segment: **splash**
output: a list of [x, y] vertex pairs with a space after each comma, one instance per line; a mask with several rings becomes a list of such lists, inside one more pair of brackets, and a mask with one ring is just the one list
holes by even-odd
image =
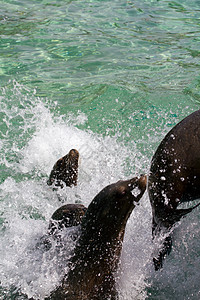
[[[129, 146], [120, 142], [117, 137], [103, 136], [84, 129], [79, 129], [77, 125], [87, 123], [87, 116], [81, 112], [75, 116], [70, 113], [66, 116], [60, 115], [58, 106], [50, 101], [36, 97], [36, 92], [32, 92], [15, 82], [10, 82], [7, 87], [1, 89], [1, 110], [2, 116], [0, 149], [1, 153], [0, 216], [0, 252], [1, 270], [0, 279], [1, 285], [0, 298], [5, 299], [25, 299], [29, 298], [42, 299], [49, 294], [60, 281], [62, 277], [67, 271], [67, 262], [73, 250], [74, 242], [70, 237], [70, 231], [63, 236], [64, 245], [60, 245], [55, 241], [51, 241], [52, 245], [51, 249], [47, 251], [38, 245], [47, 232], [49, 220], [54, 211], [64, 203], [83, 203], [86, 207], [98, 192], [107, 185], [118, 180], [127, 178], [127, 160], [130, 168], [130, 161], [134, 172], [129, 177], [137, 176], [143, 167], [143, 160], [150, 160], [148, 155], [140, 154], [136, 145], [137, 140]], [[153, 269], [152, 260], [153, 245], [151, 239], [151, 210], [147, 192], [134, 210], [127, 224], [120, 269], [117, 275], [120, 299], [172, 299], [175, 292], [181, 300], [194, 294], [193, 300], [199, 294], [199, 249], [198, 210], [194, 211], [181, 222], [180, 226], [174, 229], [174, 249], [166, 260], [163, 272], [155, 273]], [[55, 192], [45, 184], [50, 171], [57, 159], [69, 152], [70, 148], [76, 148], [80, 153], [79, 179], [77, 187], [63, 189]], [[164, 126], [159, 132], [160, 125], [167, 113], [160, 113], [155, 116], [161, 119], [143, 143], [147, 148], [150, 141], [157, 143], [160, 132], [164, 135], [169, 128]], [[149, 169], [144, 168], [144, 173]]]
[[[2, 136], [2, 162], [5, 170], [10, 169], [2, 179], [0, 188], [1, 202], [1, 252], [0, 250], [2, 272], [0, 280], [6, 296], [13, 289], [17, 299], [17, 291], [21, 292], [29, 298], [42, 299], [55, 287], [67, 271], [67, 260], [73, 247], [73, 242], [66, 238], [66, 246], [58, 250], [58, 245], [54, 244], [48, 252], [37, 248], [38, 241], [46, 234], [49, 220], [53, 212], [61, 205], [60, 201], [67, 203], [75, 203], [80, 202], [87, 206], [98, 192], [105, 186], [120, 179], [124, 179], [124, 160], [128, 154], [128, 150], [113, 137], [99, 135], [87, 130], [80, 130], [75, 126], [86, 121], [87, 117], [81, 113], [76, 117], [71, 114], [67, 116], [60, 116], [56, 114], [52, 104], [46, 100], [40, 98], [14, 81], [11, 88], [7, 87], [2, 90], [2, 109], [4, 116], [3, 122], [7, 125]], [[57, 159], [69, 152], [70, 148], [76, 148], [80, 153], [79, 179], [78, 186], [73, 188], [65, 188], [56, 192], [46, 185], [46, 181], [53, 165]]]

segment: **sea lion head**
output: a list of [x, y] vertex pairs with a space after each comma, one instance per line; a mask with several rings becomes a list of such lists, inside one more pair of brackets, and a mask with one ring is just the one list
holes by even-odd
[[71, 149], [68, 154], [68, 158], [71, 162], [76, 161], [77, 162], [79, 158], [79, 154], [78, 150], [74, 149]]
[[81, 204], [66, 204], [57, 209], [53, 214], [50, 221], [49, 225], [48, 232], [50, 235], [59, 233], [62, 229], [69, 227], [76, 226], [80, 224], [84, 215], [86, 211], [87, 210], [85, 206]]
[[136, 177], [129, 180], [123, 181], [121, 180], [116, 183], [109, 185], [102, 190], [93, 200], [89, 206], [87, 211], [83, 219], [82, 224], [82, 228], [87, 230], [96, 232], [96, 234], [104, 232], [105, 236], [109, 235], [113, 237], [121, 231], [125, 230], [126, 223], [131, 213], [134, 208], [136, 203], [140, 200], [145, 191], [146, 187], [146, 176], [142, 175], [140, 178]]
[[50, 185], [54, 184], [55, 186], [59, 186], [62, 188], [64, 187], [63, 183], [70, 187], [74, 185], [76, 186], [77, 185], [78, 171], [78, 166], [79, 154], [78, 150], [74, 149], [71, 149], [68, 154], [62, 157], [55, 163], [48, 179], [47, 184]]

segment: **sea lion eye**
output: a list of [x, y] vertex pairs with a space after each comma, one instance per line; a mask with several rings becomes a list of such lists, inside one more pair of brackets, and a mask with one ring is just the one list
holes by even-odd
[[120, 187], [117, 191], [117, 195], [120, 196], [122, 196], [126, 194], [126, 189], [124, 187]]

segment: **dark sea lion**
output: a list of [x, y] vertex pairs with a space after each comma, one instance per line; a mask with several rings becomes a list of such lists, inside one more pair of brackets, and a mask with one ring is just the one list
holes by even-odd
[[[57, 209], [53, 214], [50, 220], [48, 229], [47, 234], [46, 234], [40, 238], [40, 241], [36, 244], [36, 248], [40, 249], [38, 248], [45, 250], [43, 251], [48, 251], [52, 246], [52, 241], [56, 242], [56, 243], [61, 245], [62, 243], [62, 235], [64, 232], [66, 228], [78, 226], [81, 222], [83, 217], [86, 212], [87, 208], [84, 205], [80, 204], [66, 204]], [[76, 230], [71, 232], [71, 236], [70, 236], [74, 241], [78, 238], [77, 237], [78, 232]]]
[[68, 154], [58, 160], [53, 167], [48, 180], [47, 183], [49, 185], [55, 184], [55, 186], [59, 186], [62, 188], [64, 187], [63, 183], [70, 187], [73, 185], [77, 185], [78, 171], [78, 166], [79, 152], [75, 149], [71, 149]]
[[[117, 182], [106, 187], [93, 199], [82, 219], [80, 236], [76, 244], [73, 255], [70, 262], [70, 270], [63, 280], [61, 286], [51, 293], [48, 299], [55, 300], [94, 300], [117, 299], [117, 295], [114, 275], [117, 269], [122, 246], [126, 223], [133, 209], [144, 193], [146, 188], [146, 175], [139, 178], [134, 178], [130, 180]], [[132, 194], [137, 190], [137, 196]]]
[[53, 235], [57, 234], [60, 231], [65, 228], [74, 226], [78, 226], [81, 222], [84, 215], [87, 209], [84, 205], [80, 204], [66, 204], [57, 209], [53, 214], [50, 221], [48, 230], [48, 234]]
[[[178, 209], [178, 205], [184, 202], [194, 200], [200, 198], [200, 109], [185, 118], [180, 122], [166, 135], [153, 156], [150, 169], [150, 173], [148, 181], [148, 191], [152, 208], [153, 220], [153, 237], [157, 236], [163, 232], [169, 231], [176, 222], [199, 205], [186, 209]], [[172, 242], [169, 234], [165, 239], [163, 247], [158, 256], [154, 258], [154, 264], [156, 270], [162, 267], [162, 263], [164, 256], [170, 252]]]

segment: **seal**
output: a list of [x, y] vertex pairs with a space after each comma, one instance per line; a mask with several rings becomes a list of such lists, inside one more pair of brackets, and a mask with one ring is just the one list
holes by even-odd
[[49, 235], [56, 235], [65, 228], [76, 226], [78, 226], [81, 222], [84, 215], [87, 209], [83, 204], [66, 204], [57, 209], [53, 214], [49, 223], [48, 232]]
[[73, 255], [70, 261], [70, 270], [65, 276], [60, 287], [53, 291], [48, 299], [55, 300], [87, 300], [94, 300], [117, 299], [117, 293], [114, 275], [117, 269], [122, 247], [126, 224], [129, 217], [136, 204], [140, 200], [146, 189], [146, 176], [141, 175], [140, 179], [136, 177], [132, 179], [124, 181], [119, 181], [104, 188], [93, 200], [90, 204], [81, 222], [81, 232], [76, 244]]
[[[76, 227], [80, 224], [85, 213], [87, 209], [84, 205], [80, 204], [66, 204], [57, 209], [53, 214], [49, 222], [48, 231], [47, 229], [47, 234], [46, 234], [40, 238], [40, 241], [36, 244], [36, 248], [39, 249], [43, 249], [44, 251], [48, 251], [52, 246], [52, 241], [56, 242], [58, 245], [62, 245], [62, 235], [67, 228], [72, 227]], [[76, 241], [78, 237], [78, 232], [79, 231], [75, 230], [70, 232], [70, 238], [74, 241]]]
[[71, 149], [68, 154], [59, 159], [54, 165], [49, 177], [47, 184], [50, 185], [54, 184], [57, 188], [58, 186], [62, 188], [64, 188], [64, 182], [66, 186], [70, 187], [74, 185], [75, 186], [77, 185], [78, 173], [78, 168], [79, 152], [75, 149]]
[[76, 227], [80, 224], [85, 213], [87, 209], [83, 204], [66, 204], [57, 209], [53, 214], [50, 219], [48, 228], [47, 233], [40, 238], [36, 245], [36, 249], [40, 249], [44, 251], [48, 251], [52, 247], [52, 243], [53, 241], [57, 243], [60, 247], [63, 243], [62, 242], [63, 232], [65, 235], [66, 231], [65, 230], [70, 227], [74, 227], [75, 231], [74, 229], [70, 233], [70, 238], [74, 241], [76, 241], [78, 237], [78, 232], [75, 228]]
[[163, 264], [163, 260], [166, 255], [170, 253], [172, 244], [172, 240], [169, 233], [174, 224], [198, 206], [200, 203], [190, 208], [184, 209], [179, 209], [178, 207], [181, 203], [194, 200], [200, 198], [200, 113], [200, 109], [185, 118], [169, 131], [158, 147], [151, 161], [150, 174], [148, 180], [148, 191], [152, 209], [152, 228], [153, 238], [159, 235], [167, 234], [162, 248], [157, 257], [154, 257], [154, 265], [156, 270], [160, 269]]

